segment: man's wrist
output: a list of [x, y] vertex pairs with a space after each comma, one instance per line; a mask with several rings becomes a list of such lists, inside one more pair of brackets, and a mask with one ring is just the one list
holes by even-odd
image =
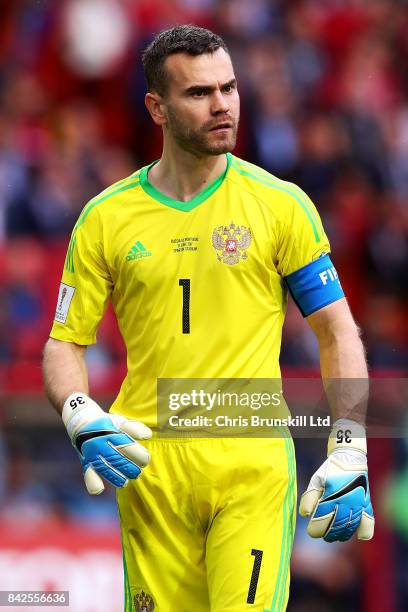
[[328, 441], [328, 455], [329, 455], [336, 450], [349, 450], [351, 449], [360, 451], [366, 454], [367, 452], [366, 435], [365, 427], [356, 421], [349, 419], [338, 419], [333, 425]]
[[64, 402], [62, 413], [62, 418], [65, 426], [71, 439], [76, 432], [84, 424], [101, 417], [101, 412], [104, 412], [99, 405], [86, 394], [81, 392], [74, 392]]

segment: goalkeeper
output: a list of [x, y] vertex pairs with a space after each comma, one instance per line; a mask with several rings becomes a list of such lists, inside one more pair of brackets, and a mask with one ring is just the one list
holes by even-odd
[[[124, 558], [126, 612], [143, 609], [167, 612], [285, 611], [289, 595], [289, 571], [296, 513], [296, 469], [291, 438], [202, 438], [160, 439], [157, 435], [157, 379], [280, 378], [279, 355], [288, 291], [318, 338], [322, 373], [334, 418], [327, 459], [313, 477], [299, 507], [302, 514], [310, 517], [309, 534], [329, 541], [349, 539], [356, 531], [361, 540], [373, 535], [374, 521], [368, 486], [364, 416], [367, 393], [367, 371], [363, 347], [330, 257], [330, 246], [316, 208], [302, 190], [233, 155], [239, 120], [239, 97], [232, 62], [224, 41], [212, 32], [193, 26], [179, 26], [159, 34], [144, 52], [143, 65], [148, 87], [145, 102], [153, 121], [163, 130], [163, 156], [105, 190], [85, 206], [73, 231], [66, 258], [53, 328], [44, 354], [44, 378], [48, 398], [59, 411], [82, 464], [86, 486], [91, 494], [100, 494], [107, 482], [117, 487]], [[85, 358], [86, 346], [96, 342], [96, 331], [111, 299], [127, 351], [127, 375], [108, 415], [90, 398]]]

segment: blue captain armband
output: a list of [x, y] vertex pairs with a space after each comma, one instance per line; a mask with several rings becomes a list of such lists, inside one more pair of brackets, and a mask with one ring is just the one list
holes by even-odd
[[344, 297], [344, 293], [341, 286], [337, 273], [330, 258], [327, 254], [310, 263], [285, 277], [284, 279], [294, 300], [299, 308], [303, 316], [306, 317], [320, 309]]

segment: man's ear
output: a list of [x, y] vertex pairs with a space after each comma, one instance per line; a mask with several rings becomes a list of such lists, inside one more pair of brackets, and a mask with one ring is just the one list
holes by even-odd
[[166, 122], [166, 118], [164, 110], [164, 104], [163, 99], [158, 93], [154, 92], [148, 92], [145, 96], [145, 104], [153, 120], [156, 125], [163, 126]]

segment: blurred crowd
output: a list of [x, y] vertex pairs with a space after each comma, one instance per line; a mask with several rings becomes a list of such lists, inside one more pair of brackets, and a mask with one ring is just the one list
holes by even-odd
[[[105, 187], [160, 155], [161, 134], [153, 125], [144, 106], [145, 85], [141, 65], [141, 51], [158, 31], [177, 23], [195, 23], [215, 30], [225, 38], [232, 54], [241, 96], [242, 116], [236, 154], [258, 164], [279, 177], [296, 182], [310, 195], [319, 209], [333, 249], [333, 259], [355, 315], [363, 331], [371, 369], [404, 375], [408, 361], [408, 70], [408, 1], [402, 0], [164, 0], [15, 0], [2, 3], [0, 29], [0, 366], [20, 361], [36, 369], [51, 323], [68, 236], [83, 205]], [[48, 488], [38, 476], [48, 454], [29, 462], [35, 443], [21, 446], [19, 435], [9, 438], [7, 454], [0, 443], [0, 466], [8, 454], [8, 470], [0, 470], [0, 513], [10, 517], [26, 510], [33, 521], [38, 516], [112, 516], [114, 500], [108, 496], [96, 504], [77, 491], [83, 491], [71, 448], [57, 444], [52, 450], [57, 468], [63, 461], [72, 485], [62, 487], [55, 469], [48, 464]], [[295, 548], [294, 565], [298, 591], [307, 594], [291, 608], [295, 612], [312, 609], [304, 603], [309, 596], [313, 610], [360, 610], [357, 585], [353, 579], [353, 545], [341, 555], [311, 542]], [[282, 354], [282, 365], [301, 369], [318, 367], [317, 344], [292, 303], [288, 310]], [[123, 357], [123, 350], [110, 314], [102, 327], [98, 345], [89, 351], [91, 374], [97, 381]], [[332, 583], [324, 583], [321, 567], [331, 568]], [[325, 608], [323, 594], [342, 590], [336, 595]], [[395, 495], [408, 490], [406, 472]], [[303, 542], [305, 530], [301, 522], [297, 537]], [[340, 590], [336, 584], [336, 576], [343, 576]], [[317, 467], [311, 460], [310, 473]]]
[[[145, 87], [139, 55], [154, 33], [175, 23], [197, 23], [214, 29], [226, 38], [234, 61], [242, 102], [242, 115], [237, 153], [281, 177], [298, 183], [316, 202], [332, 244], [334, 260], [357, 320], [363, 328], [371, 368], [402, 370], [408, 361], [406, 313], [408, 277], [408, 83], [405, 59], [408, 55], [408, 6], [404, 0], [144, 0], [65, 0], [60, 2], [17, 0], [3, 4], [0, 30], [0, 278], [4, 281], [0, 296], [0, 360], [37, 359], [51, 321], [40, 288], [49, 267], [48, 244], [59, 242], [65, 248], [68, 235], [83, 205], [100, 190], [160, 155], [161, 134], [151, 121], [144, 106]], [[298, 367], [315, 366], [319, 358], [312, 336], [293, 307], [289, 309], [282, 363]], [[118, 353], [112, 349], [112, 334], [107, 333], [95, 355], [96, 366], [109, 365]], [[18, 340], [21, 326], [38, 334], [30, 342]], [[20, 261], [34, 269], [41, 280], [34, 282], [35, 273], [22, 273]], [[12, 249], [1, 248], [11, 240], [15, 241]], [[58, 278], [50, 279], [56, 289]]]

